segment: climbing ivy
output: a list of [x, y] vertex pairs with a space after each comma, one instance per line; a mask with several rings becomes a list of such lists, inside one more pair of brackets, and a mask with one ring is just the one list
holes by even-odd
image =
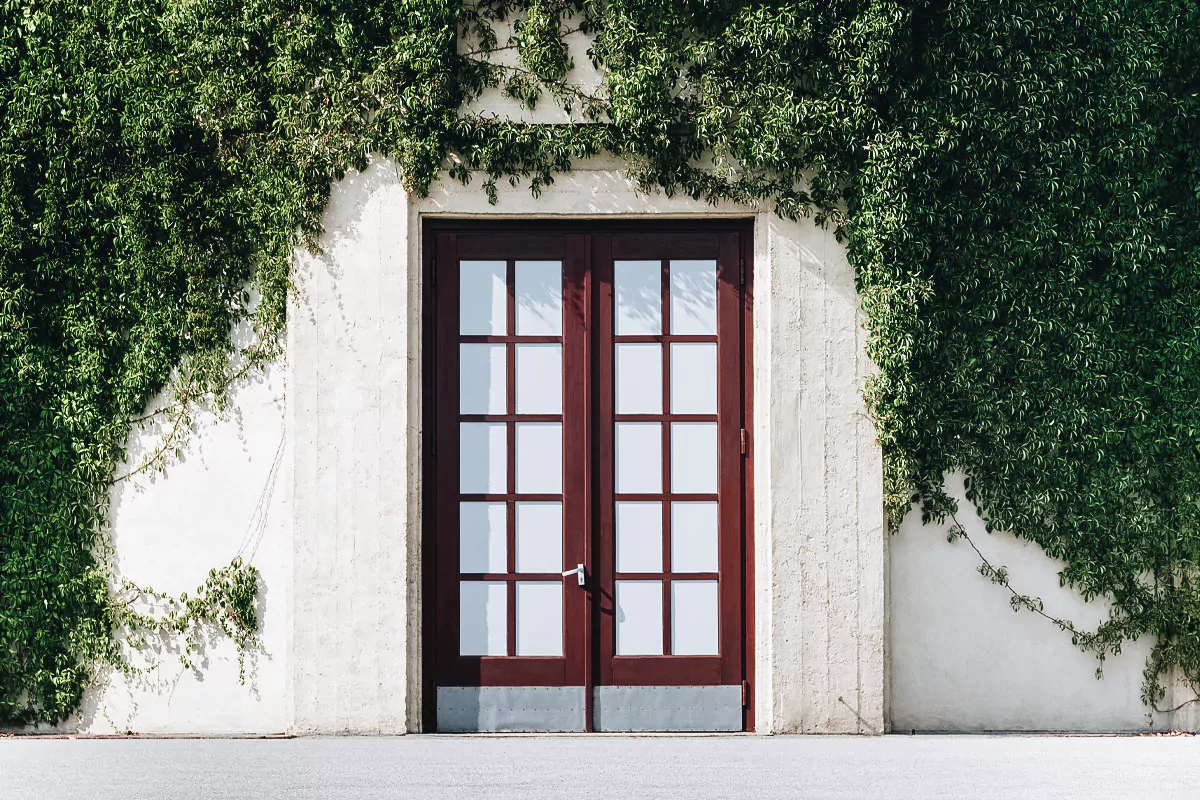
[[[1112, 603], [1112, 617], [1096, 631], [1072, 631], [1078, 643], [1102, 656], [1141, 635], [1155, 636], [1144, 700], [1162, 700], [1161, 676], [1175, 670], [1200, 683], [1200, 494], [1200, 306], [1200, 6], [1193, 0], [944, 0], [90, 0], [0, 0], [0, 723], [58, 721], [71, 713], [100, 669], [126, 664], [117, 634], [130, 630], [190, 631], [216, 623], [244, 648], [254, 646], [257, 572], [240, 560], [212, 574], [203, 600], [156, 598], [166, 610], [150, 617], [130, 604], [148, 599], [116, 577], [106, 527], [107, 501], [131, 428], [146, 426], [166, 434], [144, 468], [159, 468], [182, 444], [195, 403], [221, 404], [237, 378], [279, 355], [294, 247], [316, 247], [330, 183], [377, 155], [392, 158], [410, 191], [424, 193], [442, 169], [496, 197], [505, 181], [537, 192], [580, 159], [605, 151], [620, 157], [640, 188], [769, 207], [785, 217], [811, 215], [849, 241], [878, 371], [866, 392], [884, 452], [887, 508], [896, 522], [917, 502], [928, 521], [955, 513], [941, 481], [953, 469], [969, 475], [969, 496], [991, 528], [1009, 530], [1065, 562], [1063, 583]], [[531, 126], [470, 111], [470, 101], [492, 87], [529, 106], [557, 104], [576, 124]], [[573, 54], [562, 38], [578, 31], [604, 81], [596, 88], [572, 83]], [[235, 348], [229, 331], [246, 319], [255, 343]], [[146, 404], [166, 387], [175, 402], [148, 416]], [[984, 562], [988, 578], [1008, 575]]]

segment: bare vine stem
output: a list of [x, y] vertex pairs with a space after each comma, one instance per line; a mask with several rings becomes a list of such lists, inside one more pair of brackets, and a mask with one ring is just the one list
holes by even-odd
[[971, 538], [957, 518], [954, 512], [950, 512], [953, 525], [950, 534], [952, 540], [964, 539], [981, 561], [984, 573], [992, 582], [1005, 588], [1010, 592], [1012, 602], [1050, 621], [1062, 630], [1081, 637], [1088, 637], [1090, 634], [1080, 632], [1074, 625], [1072, 621], [1049, 614], [1045, 611], [1041, 599], [1019, 593], [1012, 587], [1004, 567], [996, 568], [984, 555]]
[[227, 375], [219, 384], [209, 387], [200, 386], [190, 379], [183, 379], [178, 386], [176, 395], [172, 402], [160, 409], [129, 420], [132, 425], [142, 424], [163, 415], [169, 415], [172, 419], [171, 429], [153, 450], [134, 468], [121, 475], [114, 477], [111, 483], [116, 484], [159, 467], [164, 464], [170, 452], [179, 448], [186, 438], [186, 431], [191, 419], [191, 408], [198, 402], [200, 397], [220, 395], [262, 365], [270, 356], [269, 348], [254, 347], [242, 352], [247, 357], [241, 366]]
[[531, 70], [517, 65], [510, 65], [496, 64], [486, 60], [475, 58], [470, 58], [464, 55], [463, 57], [470, 61], [487, 67], [493, 70], [524, 75], [538, 82], [541, 86], [554, 95], [570, 95], [580, 102], [601, 104], [607, 101], [603, 98], [586, 92], [580, 86], [563, 81], [547, 82]]

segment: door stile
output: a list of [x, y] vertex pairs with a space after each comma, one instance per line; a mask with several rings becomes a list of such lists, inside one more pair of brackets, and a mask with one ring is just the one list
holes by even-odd
[[[568, 235], [564, 254], [563, 319], [563, 433], [564, 571], [583, 563], [589, 577], [594, 571], [588, 557], [586, 538], [588, 523], [586, 496], [589, 453], [587, 441], [589, 427], [587, 402], [588, 340], [586, 328], [586, 300], [584, 243], [581, 235]], [[564, 578], [563, 588], [564, 610], [564, 656], [566, 660], [566, 684], [585, 687], [588, 675], [588, 586], [579, 586], [575, 576]]]
[[578, 660], [581, 683], [584, 687], [584, 732], [593, 732], [592, 710], [595, 675], [593, 667], [595, 630], [594, 605], [596, 566], [593, 549], [594, 465], [595, 460], [594, 441], [593, 349], [594, 341], [591, 329], [593, 310], [590, 234], [567, 235], [567, 283], [572, 287], [570, 305], [578, 310], [572, 315], [577, 327], [577, 343], [572, 349], [578, 365], [573, 385], [565, 388], [564, 396], [579, 396], [579, 443], [578, 494], [580, 498], [578, 525], [579, 562], [585, 564], [589, 584], [577, 593], [581, 608], [577, 616], [583, 626], [583, 635], [579, 641], [580, 652]]
[[438, 396], [435, 389], [438, 363], [437, 354], [440, 338], [437, 334], [437, 310], [438, 296], [434, 279], [438, 245], [441, 236], [426, 228], [423, 232], [421, 319], [422, 361], [421, 448], [422, 504], [420, 545], [421, 579], [421, 626], [419, 642], [425, 656], [419, 660], [421, 695], [421, 712], [419, 728], [423, 733], [436, 730], [436, 697], [437, 651], [440, 645], [439, 608], [441, 604], [437, 602], [437, 525], [438, 515], [436, 497], [431, 503], [428, 488], [436, 484], [436, 452], [437, 418], [433, 399]]
[[742, 644], [742, 673], [745, 692], [743, 730], [754, 731], [756, 705], [754, 701], [755, 671], [755, 643], [756, 639], [754, 583], [755, 569], [755, 556], [753, 548], [754, 510], [751, 500], [754, 496], [754, 441], [752, 421], [754, 404], [753, 341], [753, 223], [747, 223], [739, 234], [737, 244], [741, 278], [739, 296], [741, 343], [740, 357], [742, 390], [742, 410], [741, 427], [747, 431], [745, 451], [742, 460], [741, 534], [742, 582], [743, 589]]
[[456, 407], [448, 404], [457, 399], [457, 379], [459, 368], [459, 357], [456, 334], [459, 270], [446, 265], [457, 265], [457, 237], [452, 234], [439, 234], [437, 247], [438, 261], [432, 264], [439, 284], [436, 299], [435, 359], [437, 366], [435, 381], [437, 420], [435, 424], [436, 488], [438, 530], [434, 556], [438, 582], [437, 621], [438, 636], [434, 669], [437, 674], [461, 680], [457, 666], [457, 637], [449, 634], [458, 629], [459, 599], [457, 590], [448, 592], [447, 587], [457, 587], [458, 541], [457, 533], [459, 522], [456, 481], [447, 478], [459, 474], [459, 456]]
[[744, 647], [742, 632], [742, 582], [743, 560], [742, 509], [743, 457], [741, 453], [741, 431], [744, 421], [742, 404], [741, 345], [740, 258], [737, 233], [722, 234], [718, 262], [717, 301], [718, 331], [718, 414], [720, 419], [718, 452], [719, 474], [718, 490], [720, 525], [720, 641], [722, 682], [729, 685], [743, 681], [741, 653]]
[[[516, 334], [516, 314], [515, 259], [505, 259], [506, 312], [505, 343], [506, 370], [505, 415], [512, 419], [516, 419], [516, 346], [514, 338]], [[505, 502], [506, 575], [516, 574], [516, 503], [513, 499], [516, 494], [516, 424], [506, 422], [506, 492], [509, 497]], [[517, 638], [516, 579], [505, 580], [506, 606], [507, 654], [510, 658], [517, 653]]]
[[[671, 503], [666, 500], [672, 490], [671, 482], [672, 462], [670, 413], [671, 349], [666, 336], [671, 332], [670, 276], [669, 259], [660, 260], [660, 310], [662, 330], [664, 337], [661, 347], [662, 376], [660, 389], [662, 397], [661, 449], [661, 486], [663, 493], [661, 531], [662, 571], [668, 573], [671, 548]], [[661, 579], [662, 601], [662, 651], [664, 655], [672, 653], [671, 637], [672, 633], [672, 584], [669, 576]]]
[[615, 563], [615, 539], [605, 533], [613, 530], [614, 520], [613, 494], [615, 481], [612, 466], [614, 462], [614, 438], [610, 427], [614, 409], [613, 384], [613, 271], [611, 235], [594, 235], [592, 273], [595, 296], [593, 326], [595, 333], [593, 344], [596, 381], [593, 395], [597, 398], [593, 429], [596, 442], [597, 501], [596, 526], [594, 530], [596, 561], [596, 587], [592, 598], [598, 622], [598, 634], [594, 639], [597, 668], [594, 674], [595, 684], [613, 685], [613, 644], [615, 640], [615, 572], [612, 567]]

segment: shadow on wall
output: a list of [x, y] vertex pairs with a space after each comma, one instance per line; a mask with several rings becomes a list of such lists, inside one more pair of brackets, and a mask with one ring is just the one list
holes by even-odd
[[[257, 610], [262, 628], [263, 651], [246, 654], [246, 684], [241, 684], [235, 646], [221, 634], [205, 629], [199, 632], [191, 660], [197, 669], [188, 669], [179, 659], [183, 638], [151, 632], [130, 656], [134, 668], [146, 668], [145, 673], [102, 675], [85, 697], [80, 713], [60, 727], [65, 730], [93, 733], [120, 732], [198, 733], [277, 732], [287, 727], [283, 706], [288, 605], [286, 595], [290, 547], [287, 533], [285, 433], [283, 369], [275, 364], [232, 387], [225, 415], [198, 408], [187, 425], [190, 434], [181, 457], [169, 459], [166, 471], [135, 471], [169, 436], [169, 418], [130, 433], [124, 461], [115, 474], [135, 473], [112, 486], [109, 512], [117, 578], [176, 597], [202, 584], [211, 568], [225, 567], [237, 555], [259, 568], [262, 576]], [[169, 398], [166, 392], [148, 406], [148, 413], [164, 407]], [[234, 331], [235, 341], [244, 341], [249, 329]], [[155, 612], [155, 607], [140, 605], [138, 610]]]
[[[1028, 611], [1013, 612], [1007, 590], [992, 583], [978, 572], [980, 560], [967, 542], [947, 542], [949, 524], [922, 526], [919, 513], [910, 513], [889, 543], [889, 577], [891, 722], [893, 731], [1130, 731], [1167, 728], [1168, 714], [1149, 714], [1140, 697], [1143, 668], [1153, 643], [1147, 639], [1126, 643], [1121, 655], [1106, 659], [1102, 679], [1096, 680], [1097, 659], [1073, 646], [1069, 636], [1047, 620]], [[1004, 533], [987, 533], [973, 506], [965, 498], [962, 474], [947, 475], [947, 489], [959, 502], [958, 518], [983, 555], [996, 567], [1007, 566], [1015, 590], [1044, 600], [1046, 611], [1088, 630], [1108, 616], [1103, 602], [1087, 603], [1071, 589], [1060, 587], [1058, 573], [1064, 565], [1047, 557], [1039, 547]]]

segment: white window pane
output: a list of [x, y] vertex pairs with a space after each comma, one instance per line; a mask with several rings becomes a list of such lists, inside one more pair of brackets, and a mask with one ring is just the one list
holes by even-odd
[[563, 571], [562, 544], [562, 504], [557, 502], [517, 502], [515, 506], [516, 528], [516, 572], [559, 572]]
[[516, 656], [561, 656], [563, 648], [562, 582], [531, 582], [517, 581], [516, 589]]
[[460, 345], [460, 414], [506, 414], [506, 353], [504, 344], [465, 343]]
[[516, 412], [520, 414], [560, 414], [562, 409], [562, 345], [554, 343], [541, 344], [516, 344]]
[[562, 423], [516, 423], [516, 492], [528, 494], [559, 494], [562, 490]]
[[516, 321], [515, 330], [517, 335], [559, 336], [562, 332], [562, 261], [515, 261], [514, 287], [516, 302]]
[[464, 581], [460, 583], [460, 655], [468, 656], [491, 655], [507, 655], [507, 595], [505, 582], [499, 581], [492, 582]]
[[493, 494], [507, 492], [507, 447], [505, 423], [481, 422], [460, 423], [460, 492], [466, 494]]
[[717, 572], [719, 568], [718, 523], [718, 504], [714, 502], [672, 502], [671, 507], [671, 567], [673, 572]]
[[506, 285], [506, 263], [502, 261], [461, 261], [460, 266], [460, 333], [464, 335], [506, 335], [507, 290]]
[[615, 345], [616, 401], [616, 413], [625, 414], [647, 413], [656, 414], [662, 413], [662, 349], [659, 343], [619, 343]]
[[719, 629], [719, 594], [717, 581], [673, 581], [671, 585], [671, 646], [673, 655], [719, 655], [718, 633]]
[[717, 423], [671, 423], [671, 486], [674, 493], [716, 493], [718, 481], [717, 442]]
[[616, 463], [615, 468], [616, 493], [658, 493], [662, 491], [662, 432], [660, 423], [620, 422], [615, 424]]
[[717, 343], [671, 343], [670, 348], [670, 380], [671, 412], [678, 414], [717, 414]]
[[662, 504], [658, 502], [631, 502], [624, 501], [615, 503], [616, 571], [621, 572], [662, 572]]
[[616, 629], [616, 655], [662, 655], [663, 637], [662, 581], [625, 581], [617, 580], [616, 585], [615, 599]]
[[460, 573], [507, 573], [506, 532], [506, 508], [503, 502], [462, 502], [460, 506], [459, 528], [460, 532]]
[[615, 335], [656, 335], [662, 333], [662, 294], [661, 261], [614, 261]]
[[671, 334], [717, 334], [717, 296], [716, 261], [678, 260], [670, 262]]

